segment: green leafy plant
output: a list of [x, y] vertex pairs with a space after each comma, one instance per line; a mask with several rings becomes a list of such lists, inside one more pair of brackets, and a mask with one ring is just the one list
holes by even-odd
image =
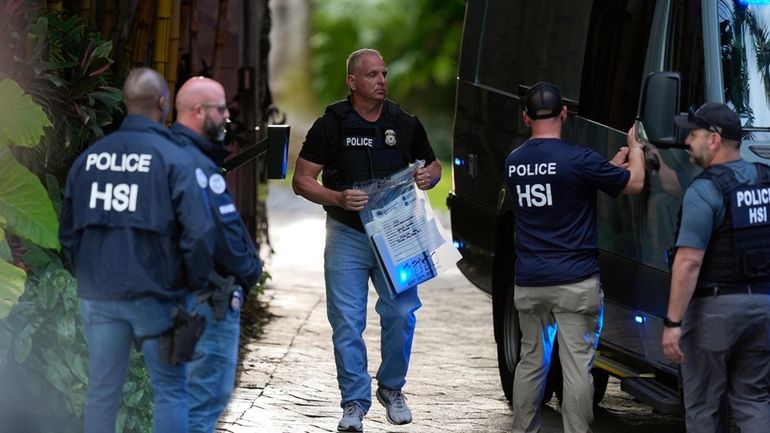
[[30, 240], [46, 248], [58, 248], [58, 220], [45, 189], [36, 176], [16, 161], [11, 152], [10, 145], [30, 147], [38, 144], [46, 127], [50, 127], [51, 123], [41, 107], [33, 102], [13, 80], [0, 80], [0, 126], [0, 229], [0, 269], [0, 319], [5, 318], [23, 291], [26, 274], [23, 269], [10, 263], [14, 261], [10, 248], [6, 240], [5, 230], [13, 234]]
[[[37, 16], [34, 8], [14, 8], [6, 5], [5, 16], [0, 17], [0, 32], [4, 32], [0, 53], [4, 60], [0, 65], [0, 164], [0, 243], [0, 408], [5, 405], [37, 432], [81, 432], [87, 382], [87, 344], [81, 319], [75, 279], [64, 267], [58, 255], [58, 211], [61, 199], [61, 185], [72, 160], [88, 143], [101, 136], [121, 111], [121, 92], [112, 86], [113, 79], [109, 71], [111, 43], [88, 31], [78, 17], [65, 18], [60, 15]], [[152, 400], [147, 373], [139, 353], [133, 351], [118, 421], [118, 432], [147, 432], [151, 430]]]
[[105, 130], [122, 111], [122, 92], [111, 85], [114, 80], [110, 71], [112, 42], [102, 39], [98, 34], [89, 32], [78, 16], [65, 17], [54, 13], [35, 18], [12, 17], [7, 23], [9, 36], [8, 45], [5, 49], [13, 60], [0, 66], [0, 73], [13, 78], [40, 104], [55, 122], [50, 133], [46, 135], [43, 145], [21, 153], [22, 162], [40, 176], [49, 172], [62, 182], [73, 159], [92, 141], [104, 135]]

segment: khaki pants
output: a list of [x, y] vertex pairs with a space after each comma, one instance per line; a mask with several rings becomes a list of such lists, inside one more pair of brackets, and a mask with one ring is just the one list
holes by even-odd
[[541, 429], [540, 412], [553, 345], [554, 336], [558, 334], [559, 352], [563, 375], [563, 399], [561, 405], [565, 433], [582, 433], [591, 432], [590, 425], [593, 419], [593, 382], [591, 370], [601, 325], [599, 319], [603, 301], [600, 283], [596, 275], [580, 282], [554, 286], [533, 287], [515, 286], [514, 302], [518, 313], [522, 336], [521, 349], [521, 359], [516, 368], [513, 393], [513, 433], [537, 432]]

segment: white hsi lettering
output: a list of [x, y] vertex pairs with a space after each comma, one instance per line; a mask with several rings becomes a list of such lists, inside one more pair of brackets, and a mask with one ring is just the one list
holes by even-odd
[[346, 146], [351, 146], [353, 147], [362, 146], [373, 147], [373, 139], [365, 137], [346, 137]]
[[127, 184], [123, 183], [115, 185], [111, 183], [106, 183], [102, 192], [97, 182], [93, 182], [91, 188], [91, 193], [88, 207], [95, 210], [100, 199], [103, 203], [102, 207], [104, 211], [109, 211], [113, 210], [119, 212], [128, 211], [133, 213], [136, 209], [138, 194], [138, 184]]
[[749, 209], [749, 223], [752, 224], [766, 223], [768, 220], [767, 210], [766, 207], [756, 207]]
[[97, 153], [88, 154], [86, 161], [86, 171], [93, 167], [101, 171], [128, 172], [141, 172], [146, 173], [150, 171], [150, 167], [152, 156], [151, 154], [120, 154], [103, 152], [96, 154]]
[[525, 185], [516, 185], [517, 194], [519, 206], [524, 207], [536, 207], [551, 206], [553, 203], [552, 199], [551, 186], [550, 184], [535, 184], [531, 185], [527, 184]]

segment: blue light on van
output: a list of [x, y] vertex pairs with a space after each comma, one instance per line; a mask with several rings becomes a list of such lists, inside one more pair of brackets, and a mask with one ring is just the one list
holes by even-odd
[[459, 250], [464, 248], [465, 247], [465, 243], [463, 241], [459, 240], [454, 240], [453, 242], [453, 246], [457, 249]]
[[463, 159], [459, 158], [454, 158], [453, 162], [455, 166], [459, 167], [464, 165], [465, 163], [465, 161]]
[[770, 0], [738, 0], [738, 3], [744, 5], [762, 4], [763, 5], [770, 5]]
[[634, 320], [637, 324], [644, 324], [646, 321], [646, 317], [641, 315], [635, 315]]

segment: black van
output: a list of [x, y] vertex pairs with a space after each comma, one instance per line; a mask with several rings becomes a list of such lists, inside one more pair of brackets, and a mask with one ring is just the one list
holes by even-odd
[[[471, 282], [492, 295], [494, 324], [502, 388], [510, 400], [514, 370], [518, 357], [520, 336], [513, 301], [513, 206], [505, 187], [504, 162], [509, 152], [524, 142], [530, 132], [521, 121], [523, 91], [538, 81], [558, 83], [571, 113], [563, 134], [566, 141], [591, 147], [610, 157], [626, 142], [626, 131], [638, 115], [657, 150], [647, 152], [648, 176], [642, 196], [611, 198], [599, 193], [598, 212], [601, 278], [605, 294], [604, 326], [594, 371], [597, 401], [603, 396], [609, 374], [620, 378], [622, 389], [666, 414], [681, 411], [678, 367], [664, 358], [660, 338], [668, 297], [670, 276], [664, 253], [674, 242], [674, 230], [684, 188], [701, 169], [691, 163], [682, 143], [684, 135], [673, 127], [673, 115], [708, 100], [729, 103], [741, 117], [748, 133], [741, 150], [746, 160], [770, 162], [770, 6], [763, 0], [468, 0], [459, 65], [453, 148], [453, 190], [448, 198], [454, 242], [464, 257], [457, 265]], [[561, 371], [553, 362], [548, 387], [560, 395]]]

